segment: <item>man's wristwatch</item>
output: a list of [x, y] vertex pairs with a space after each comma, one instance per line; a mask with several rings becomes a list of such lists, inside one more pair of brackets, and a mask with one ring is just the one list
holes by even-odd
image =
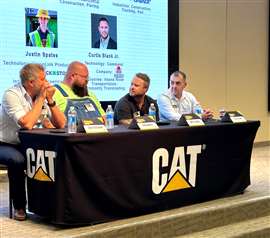
[[47, 105], [50, 107], [54, 107], [56, 104], [56, 102], [54, 101], [51, 103], [47, 102]]

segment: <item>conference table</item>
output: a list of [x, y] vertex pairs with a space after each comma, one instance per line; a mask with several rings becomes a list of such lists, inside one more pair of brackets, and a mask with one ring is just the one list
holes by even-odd
[[27, 161], [27, 181], [28, 207], [29, 211], [49, 219], [52, 223], [67, 225], [92, 224], [157, 212], [223, 197], [243, 193], [250, 183], [250, 162], [253, 144], [256, 133], [260, 125], [260, 121], [249, 121], [242, 123], [235, 123], [212, 121], [203, 126], [190, 127], [186, 126], [177, 126], [175, 122], [168, 125], [159, 126], [159, 129], [142, 131], [129, 129], [124, 126], [117, 126], [106, 133], [87, 134], [83, 133], [67, 134], [65, 130], [55, 129], [43, 129], [23, 130], [18, 133]]

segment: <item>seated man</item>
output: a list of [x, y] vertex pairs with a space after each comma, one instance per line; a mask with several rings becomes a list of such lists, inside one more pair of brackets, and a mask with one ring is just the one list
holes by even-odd
[[[199, 105], [199, 103], [194, 96], [190, 93], [184, 90], [187, 85], [186, 78], [186, 74], [181, 71], [176, 71], [171, 74], [170, 79], [170, 88], [159, 96], [157, 100], [160, 112], [160, 119], [165, 120], [178, 121], [183, 114], [195, 113], [195, 106]], [[207, 109], [203, 111], [202, 118], [205, 119], [211, 118], [213, 116], [211, 111]]]
[[156, 120], [159, 121], [159, 115], [158, 106], [155, 100], [150, 97], [146, 95], [150, 84], [150, 78], [145, 74], [141, 73], [137, 73], [133, 78], [129, 89], [129, 93], [123, 97], [116, 103], [114, 113], [114, 118], [116, 123], [128, 125], [130, 124], [134, 116], [142, 116], [149, 113], [149, 108], [151, 103], [154, 103], [156, 110]]
[[58, 89], [55, 94], [54, 98], [61, 111], [62, 111], [67, 115], [68, 110], [71, 105], [76, 105], [75, 108], [77, 112], [78, 119], [85, 118], [97, 117], [101, 117], [105, 118], [105, 113], [100, 103], [94, 93], [87, 89], [87, 85], [89, 80], [89, 76], [88, 69], [86, 65], [78, 61], [74, 61], [69, 65], [63, 82], [54, 86]]
[[21, 69], [20, 74], [21, 82], [18, 84], [5, 91], [3, 96], [2, 105], [0, 109], [0, 161], [8, 166], [8, 174], [11, 187], [11, 196], [15, 210], [14, 219], [19, 220], [25, 220], [26, 218], [25, 208], [26, 204], [25, 187], [25, 176], [24, 172], [25, 166], [25, 159], [20, 150], [19, 139], [17, 133], [20, 128], [29, 129], [34, 128], [37, 123], [42, 112], [42, 108], [46, 108], [48, 113], [48, 114], [41, 123], [45, 127], [54, 128], [52, 127], [63, 128], [66, 120], [64, 115], [58, 108], [53, 100], [55, 88], [47, 82], [44, 67], [39, 64], [27, 64]]

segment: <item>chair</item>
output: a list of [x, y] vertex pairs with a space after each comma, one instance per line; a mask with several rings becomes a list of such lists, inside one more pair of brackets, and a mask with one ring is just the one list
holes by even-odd
[[[12, 202], [11, 193], [11, 186], [9, 181], [9, 218], [11, 218], [12, 220], [13, 214]], [[6, 165], [2, 164], [0, 164], [0, 170], [8, 170], [8, 167]], [[1, 159], [0, 157], [0, 161], [1, 163]]]

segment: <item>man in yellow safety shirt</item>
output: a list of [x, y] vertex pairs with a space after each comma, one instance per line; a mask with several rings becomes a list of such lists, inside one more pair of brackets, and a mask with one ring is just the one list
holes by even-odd
[[55, 34], [51, 31], [49, 30], [48, 26], [48, 22], [50, 18], [49, 13], [48, 15], [48, 10], [43, 9], [39, 9], [37, 14], [36, 17], [38, 17], [39, 27], [34, 31], [29, 33], [30, 40], [29, 43], [30, 46], [41, 47], [54, 48], [55, 46]]

